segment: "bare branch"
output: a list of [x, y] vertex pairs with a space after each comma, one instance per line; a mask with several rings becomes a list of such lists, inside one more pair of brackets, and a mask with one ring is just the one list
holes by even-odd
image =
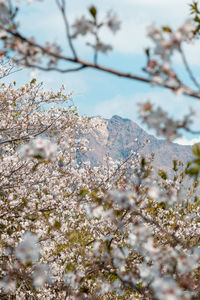
[[182, 59], [183, 63], [186, 69], [191, 80], [198, 89], [199, 91], [200, 89], [200, 85], [197, 81], [194, 75], [193, 74], [191, 69], [187, 61], [186, 57], [182, 48], [179, 49]]
[[69, 29], [69, 25], [66, 13], [66, 4], [65, 0], [62, 0], [62, 3], [59, 2], [59, 0], [56, 0], [56, 2], [61, 12], [65, 26], [66, 35], [69, 45], [70, 48], [72, 52], [75, 59], [77, 58], [77, 56], [76, 51], [72, 42], [72, 41]]
[[200, 131], [196, 131], [189, 129], [191, 128], [186, 128], [184, 127], [183, 129], [188, 132], [192, 134], [200, 134]]

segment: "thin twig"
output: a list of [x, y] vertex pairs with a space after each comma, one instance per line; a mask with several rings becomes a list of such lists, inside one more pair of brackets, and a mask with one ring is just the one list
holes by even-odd
[[200, 134], [200, 131], [190, 130], [192, 129], [188, 128], [184, 127], [183, 129], [188, 132], [192, 134]]
[[194, 75], [193, 74], [191, 69], [187, 61], [186, 57], [182, 48], [179, 49], [182, 59], [182, 60], [184, 64], [189, 76], [191, 80], [198, 89], [199, 91], [200, 89], [200, 85], [197, 81]]
[[61, 12], [65, 26], [66, 35], [69, 45], [70, 48], [72, 52], [75, 59], [77, 59], [77, 56], [76, 51], [72, 42], [72, 41], [69, 29], [69, 25], [66, 13], [66, 5], [65, 0], [62, 0], [62, 4], [57, 0], [56, 1], [56, 2]]

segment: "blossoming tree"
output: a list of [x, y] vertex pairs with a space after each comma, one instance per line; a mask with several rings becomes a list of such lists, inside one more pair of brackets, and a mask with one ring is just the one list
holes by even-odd
[[[79, 71], [83, 69], [90, 68], [100, 71], [118, 76], [135, 80], [169, 89], [178, 94], [182, 93], [196, 99], [200, 99], [200, 85], [194, 75], [189, 65], [185, 54], [183, 48], [184, 43], [192, 43], [198, 39], [199, 33], [199, 12], [198, 3], [194, 1], [191, 5], [191, 11], [195, 20], [188, 20], [179, 28], [175, 30], [168, 26], [157, 28], [153, 25], [149, 26], [147, 33], [148, 37], [152, 40], [154, 47], [146, 49], [147, 63], [143, 70], [147, 76], [141, 77], [129, 72], [123, 72], [104, 66], [99, 63], [99, 56], [112, 50], [112, 45], [104, 43], [100, 36], [101, 31], [106, 28], [115, 34], [120, 30], [121, 22], [119, 18], [113, 11], [109, 11], [104, 18], [100, 19], [97, 8], [94, 6], [89, 7], [88, 14], [76, 19], [73, 24], [69, 24], [65, 0], [55, 0], [62, 19], [63, 19], [66, 38], [71, 52], [71, 56], [66, 55], [61, 49], [60, 45], [50, 41], [46, 41], [45, 44], [38, 43], [36, 39], [25, 36], [21, 33], [19, 20], [18, 22], [16, 18], [18, 14], [20, 6], [20, 1], [15, 2], [11, 0], [7, 1], [1, 0], [0, 4], [1, 8], [0, 23], [2, 54], [13, 58], [17, 64], [31, 68], [47, 71], [56, 71], [64, 73]], [[162, 129], [158, 124], [147, 123], [151, 128], [157, 125], [158, 133], [170, 139], [177, 138], [177, 133], [182, 128], [191, 132], [190, 125], [194, 112], [190, 112], [184, 119], [177, 122], [167, 116], [166, 112], [151, 105], [143, 105], [141, 108], [141, 118], [146, 122], [143, 114], [156, 115], [164, 120]], [[84, 38], [90, 38], [90, 42], [86, 42], [87, 47], [92, 48], [94, 53], [92, 61], [86, 61], [81, 58], [74, 44], [74, 40], [81, 36]], [[178, 74], [174, 70], [172, 62], [172, 58], [175, 53], [179, 53], [186, 71], [190, 78], [191, 82], [191, 86], [186, 85]], [[166, 127], [170, 127], [169, 131]], [[27, 1], [30, 3], [34, 1]]]
[[[110, 159], [100, 166], [92, 166], [82, 159], [82, 154], [89, 150], [87, 137], [97, 126], [93, 120], [79, 116], [71, 100], [71, 95], [66, 93], [63, 87], [57, 92], [43, 90], [42, 85], [34, 80], [18, 89], [14, 83], [7, 85], [1, 82], [0, 89], [0, 237], [0, 295], [1, 299], [185, 299], [200, 299], [199, 271], [200, 252], [199, 245], [199, 215], [198, 178], [200, 167], [200, 147], [196, 144], [193, 149], [195, 160], [184, 169], [180, 161], [173, 161], [173, 177], [169, 179], [167, 174], [160, 170], [157, 175], [152, 168], [153, 155], [146, 158], [141, 157], [138, 151], [131, 153], [126, 161], [114, 162]], [[16, 9], [12, 5], [12, 1], [1, 1], [0, 25], [4, 47], [3, 55], [18, 54], [12, 59], [13, 64], [19, 63], [25, 66], [59, 70], [56, 65], [57, 60], [71, 61], [80, 65], [78, 68], [92, 67], [119, 75], [117, 71], [108, 69], [98, 64], [98, 53], [110, 50], [111, 46], [103, 44], [99, 39], [98, 32], [102, 26], [106, 26], [115, 33], [120, 27], [120, 22], [113, 13], [109, 13], [101, 27], [97, 20], [97, 12], [94, 6], [90, 8], [90, 21], [85, 16], [74, 22], [73, 34], [69, 34], [69, 27], [65, 12], [65, 1], [56, 1], [65, 21], [67, 36], [74, 58], [66, 58], [58, 50], [58, 46], [49, 44], [44, 47], [21, 35], [15, 22]], [[146, 80], [198, 98], [200, 93], [192, 91], [181, 82], [171, 69], [170, 60], [173, 51], [181, 51], [180, 44], [195, 37], [191, 23], [187, 23], [175, 33], [169, 28], [159, 30], [153, 27], [149, 28], [149, 34], [156, 44], [155, 58], [149, 57], [145, 72], [149, 73], [150, 78]], [[191, 118], [190, 114], [182, 121], [174, 122], [161, 111], [154, 112], [150, 103], [146, 103], [141, 109], [144, 121], [161, 114], [167, 129], [170, 123], [173, 130], [162, 131], [163, 126], [158, 129], [168, 137], [175, 137], [179, 128], [189, 129]], [[79, 59], [73, 46], [73, 38], [90, 33], [95, 37], [95, 43], [88, 45], [94, 49], [94, 63], [83, 62]], [[13, 66], [1, 67], [1, 79], [13, 71]], [[188, 175], [194, 175], [194, 181], [188, 181]], [[49, 66], [41, 65], [47, 61]], [[129, 75], [135, 80], [135, 75]], [[194, 6], [196, 13], [198, 8]]]

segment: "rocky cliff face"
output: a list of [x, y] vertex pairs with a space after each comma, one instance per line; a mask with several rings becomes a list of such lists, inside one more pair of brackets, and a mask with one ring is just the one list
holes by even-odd
[[[93, 150], [88, 153], [87, 156], [93, 165], [101, 164], [106, 154], [110, 156], [115, 160], [122, 159], [126, 159], [130, 155], [131, 151], [137, 150], [139, 143], [139, 151], [144, 155], [149, 155], [154, 152], [155, 156], [154, 165], [156, 169], [160, 168], [170, 172], [173, 158], [183, 161], [185, 163], [189, 161], [192, 157], [191, 146], [184, 146], [173, 143], [166, 142], [165, 140], [160, 140], [147, 133], [134, 122], [128, 119], [125, 119], [118, 116], [114, 116], [110, 119], [104, 119], [100, 117], [96, 117], [92, 118], [92, 123], [96, 126], [89, 138], [89, 145]], [[149, 139], [149, 143], [142, 149], [142, 144]]]

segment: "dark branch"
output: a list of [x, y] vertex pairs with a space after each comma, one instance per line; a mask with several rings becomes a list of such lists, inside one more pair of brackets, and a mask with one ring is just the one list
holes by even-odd
[[[150, 84], [155, 83], [150, 79], [135, 75], [131, 73], [127, 73], [116, 70], [105, 66], [97, 65], [93, 63], [77, 58], [72, 58], [67, 56], [61, 55], [63, 54], [53, 52], [49, 50], [37, 43], [32, 40], [28, 39], [22, 35], [18, 32], [14, 32], [11, 30], [1, 25], [0, 24], [0, 29], [4, 30], [11, 34], [13, 36], [20, 39], [22, 41], [27, 43], [31, 46], [35, 47], [41, 50], [42, 52], [60, 60], [61, 60], [77, 64], [80, 64], [85, 67], [91, 68], [108, 73], [115, 75], [119, 77], [125, 78], [142, 82]], [[200, 99], [200, 93], [190, 90], [184, 90], [183, 94], [191, 97], [196, 99]], [[156, 85], [170, 90], [176, 92], [177, 87], [173, 87], [167, 84], [159, 84], [155, 82]]]
[[42, 71], [56, 71], [62, 73], [68, 73], [82, 70], [83, 69], [87, 68], [88, 67], [83, 65], [81, 66], [76, 68], [66, 69], [62, 69], [55, 67], [43, 67], [38, 65], [34, 65], [27, 62], [26, 65], [26, 66], [31, 68], [35, 68]]

